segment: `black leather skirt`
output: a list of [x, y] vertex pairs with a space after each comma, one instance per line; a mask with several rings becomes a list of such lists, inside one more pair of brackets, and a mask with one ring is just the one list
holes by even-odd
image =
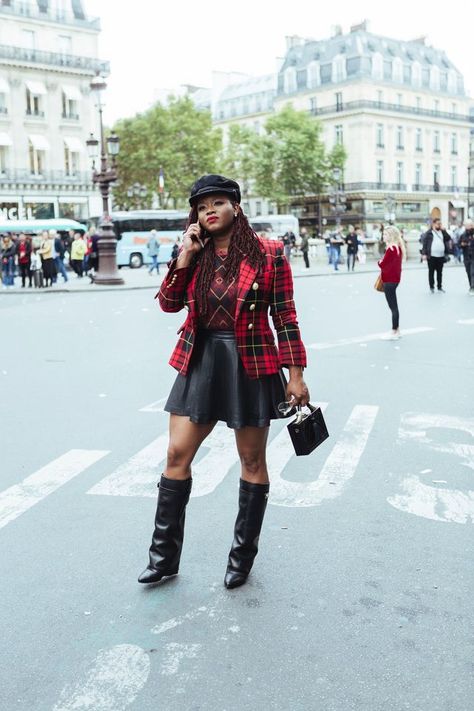
[[264, 427], [269, 425], [271, 419], [280, 419], [281, 415], [278, 410], [278, 404], [286, 400], [286, 380], [282, 371], [256, 379], [251, 379], [246, 373], [238, 352], [234, 331], [212, 331], [200, 330], [197, 334], [187, 375], [178, 374], [164, 408], [167, 412], [189, 417], [192, 422], [206, 424], [215, 421], [224, 421], [230, 429], [239, 429], [247, 426]]

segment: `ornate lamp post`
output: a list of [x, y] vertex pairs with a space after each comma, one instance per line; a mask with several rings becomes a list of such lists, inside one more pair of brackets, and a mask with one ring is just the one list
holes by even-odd
[[336, 167], [333, 171], [333, 177], [334, 183], [331, 195], [330, 194], [329, 200], [332, 210], [335, 214], [336, 224], [337, 228], [341, 223], [341, 215], [346, 211], [346, 197], [344, 191], [341, 187], [341, 180], [342, 174], [341, 169]]
[[[93, 180], [94, 184], [98, 184], [103, 199], [103, 213], [99, 228], [98, 252], [99, 256], [98, 271], [93, 280], [95, 284], [110, 285], [120, 285], [124, 283], [117, 270], [116, 255], [117, 240], [114, 231], [109, 209], [109, 199], [110, 185], [118, 179], [115, 159], [119, 152], [119, 137], [113, 132], [105, 142], [103, 125], [101, 93], [106, 87], [106, 81], [98, 74], [90, 83], [91, 90], [96, 96], [96, 104], [99, 110], [100, 142], [91, 134], [89, 139], [86, 143], [89, 155], [92, 160]], [[95, 161], [98, 157], [100, 147], [100, 171], [95, 168]]]
[[386, 207], [385, 219], [390, 225], [394, 224], [396, 217], [395, 209], [396, 205], [396, 199], [391, 195], [386, 195], [385, 200], [385, 209]]

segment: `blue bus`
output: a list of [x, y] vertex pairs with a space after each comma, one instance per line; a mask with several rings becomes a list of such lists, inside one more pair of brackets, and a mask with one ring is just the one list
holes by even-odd
[[[152, 228], [157, 231], [160, 244], [160, 250], [158, 259], [159, 263], [167, 263], [170, 259], [173, 246], [177, 238], [182, 236], [185, 229], [188, 217], [188, 212], [175, 210], [132, 210], [134, 211], [112, 212], [111, 216], [117, 240], [117, 267], [128, 266], [132, 268], [139, 268], [152, 262], [148, 255], [147, 244]], [[91, 218], [90, 225], [97, 226], [101, 218]]]

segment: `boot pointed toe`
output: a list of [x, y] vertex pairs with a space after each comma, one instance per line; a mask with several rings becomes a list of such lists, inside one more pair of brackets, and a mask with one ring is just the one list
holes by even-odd
[[160, 571], [154, 570], [147, 567], [140, 575], [138, 578], [138, 582], [142, 584], [150, 584], [160, 582], [164, 576]]
[[232, 589], [241, 586], [246, 583], [248, 576], [244, 574], [231, 571], [226, 573], [224, 581], [224, 584], [227, 589]]

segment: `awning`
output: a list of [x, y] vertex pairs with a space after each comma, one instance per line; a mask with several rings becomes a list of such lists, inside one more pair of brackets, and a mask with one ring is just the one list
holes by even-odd
[[36, 134], [30, 134], [29, 139], [32, 144], [34, 149], [43, 151], [50, 150], [50, 146], [48, 141], [46, 137], [42, 135]]
[[11, 146], [12, 144], [12, 140], [10, 136], [6, 133], [2, 132], [1, 134], [0, 132], [0, 146]]
[[5, 78], [1, 77], [0, 78], [0, 93], [9, 93], [10, 91], [10, 86], [8, 82]]
[[29, 80], [25, 82], [27, 87], [31, 94], [36, 95], [47, 95], [46, 85], [42, 82], [38, 81]]
[[459, 200], [450, 200], [451, 204], [453, 207], [454, 208], [466, 209], [467, 206], [465, 201]]
[[62, 85], [62, 90], [65, 95], [67, 100], [78, 101], [82, 99], [80, 91], [78, 87], [73, 85]]
[[82, 141], [77, 137], [64, 137], [63, 140], [70, 152], [84, 152], [84, 147]]

